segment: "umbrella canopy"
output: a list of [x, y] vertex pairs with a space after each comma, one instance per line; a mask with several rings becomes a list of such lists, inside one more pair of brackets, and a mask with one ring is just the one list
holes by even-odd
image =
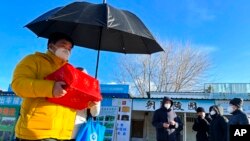
[[[137, 16], [130, 12], [125, 10], [121, 10], [113, 7], [105, 3], [99, 4], [94, 4], [86, 2], [74, 2], [65, 6], [56, 8], [47, 12], [25, 26], [38, 36], [48, 38], [51, 33], [57, 32], [61, 32], [66, 34], [70, 36], [74, 41], [75, 45], [79, 46], [93, 49], [98, 50], [98, 55], [97, 64], [99, 60], [99, 50], [132, 54], [150, 54], [164, 50], [161, 47], [147, 28], [143, 23]], [[98, 69], [98, 63], [97, 66]]]

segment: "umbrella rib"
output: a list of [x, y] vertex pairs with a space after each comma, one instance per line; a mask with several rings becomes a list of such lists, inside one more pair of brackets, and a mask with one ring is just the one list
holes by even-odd
[[128, 18], [127, 17], [123, 12], [122, 10], [121, 12], [123, 16], [124, 14], [124, 17], [126, 20], [127, 25], [129, 26], [129, 30], [130, 30], [132, 34], [134, 34], [133, 30], [132, 29], [131, 31], [132, 27], [130, 23], [129, 21], [128, 23]]
[[79, 15], [77, 19], [80, 19], [85, 11], [91, 6], [89, 5], [86, 6], [86, 7], [81, 10], [81, 14]]
[[[40, 36], [41, 35], [48, 29], [57, 22], [53, 20], [56, 18], [53, 18], [49, 19], [49, 18], [46, 20], [50, 20], [53, 21], [53, 23], [52, 23], [39, 33], [36, 35]], [[57, 13], [64, 9], [64, 8], [68, 6], [62, 6], [57, 12]], [[49, 16], [52, 17], [52, 16], [53, 15]], [[60, 16], [56, 17], [57, 18]], [[54, 15], [55, 15], [55, 14], [54, 13]]]
[[67, 14], [65, 14], [58, 16], [56, 16], [50, 19], [55, 20], [59, 18], [60, 18], [71, 15], [77, 13], [77, 11], [73, 12]]

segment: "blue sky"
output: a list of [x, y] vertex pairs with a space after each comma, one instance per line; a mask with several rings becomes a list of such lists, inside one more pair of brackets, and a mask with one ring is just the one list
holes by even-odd
[[[129, 10], [138, 16], [144, 23], [155, 37], [159, 38], [160, 41], [173, 40], [183, 42], [189, 41], [193, 46], [205, 51], [209, 51], [210, 58], [214, 67], [210, 71], [214, 78], [212, 82], [242, 83], [246, 83], [250, 82], [250, 66], [249, 62], [250, 54], [250, 20], [249, 15], [250, 5], [250, 1], [246, 0], [204, 0], [202, 1], [196, 0], [112, 0], [107, 0], [107, 3], [117, 8]], [[7, 0], [2, 0], [0, 6], [0, 13], [1, 17], [0, 28], [0, 43], [1, 47], [0, 64], [0, 89], [8, 90], [7, 89], [12, 77], [13, 70], [18, 62], [25, 56], [36, 51], [45, 52], [47, 40], [43, 38], [37, 38], [36, 35], [23, 26], [25, 25], [43, 13], [56, 7], [68, 4], [75, 1], [69, 0], [41, 0], [43, 1], [27, 0], [23, 1], [15, 0], [11, 1]], [[101, 56], [100, 61], [98, 77], [102, 83], [112, 82], [115, 81], [114, 77], [114, 72], [119, 71], [117, 68], [119, 57], [124, 54], [117, 53], [101, 52]], [[96, 51], [80, 47], [75, 47], [69, 62], [76, 66], [84, 66], [93, 77], [95, 73], [95, 69], [97, 52]], [[103, 0], [87, 0], [88, 2], [101, 3]]]

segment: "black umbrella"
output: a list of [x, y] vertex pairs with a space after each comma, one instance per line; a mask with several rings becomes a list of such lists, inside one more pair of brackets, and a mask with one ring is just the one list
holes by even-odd
[[97, 62], [96, 71], [95, 77], [97, 78], [98, 65], [99, 61], [99, 54], [100, 50], [132, 54], [150, 54], [164, 50], [161, 47], [156, 41], [150, 32], [140, 19], [135, 15], [128, 11], [115, 8], [105, 3], [101, 4], [94, 4], [86, 2], [74, 2], [65, 6], [56, 8], [47, 12], [25, 26], [28, 28], [40, 37], [48, 38], [51, 33], [58, 32], [62, 32], [69, 35], [73, 40], [76, 45], [97, 50], [98, 50]]

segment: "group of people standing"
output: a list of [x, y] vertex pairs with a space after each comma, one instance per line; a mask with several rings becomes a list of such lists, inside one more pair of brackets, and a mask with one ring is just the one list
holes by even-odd
[[[243, 101], [241, 98], [233, 98], [229, 103], [228, 112], [232, 115], [228, 118], [223, 115], [223, 107], [216, 105], [214, 105], [209, 108], [209, 113], [206, 113], [204, 108], [200, 107], [196, 108], [197, 118], [195, 118], [192, 128], [196, 132], [196, 141], [229, 141], [229, 131], [230, 125], [250, 125], [247, 115], [242, 111]], [[162, 103], [161, 107], [155, 111], [153, 117], [152, 124], [156, 129], [156, 137], [157, 141], [180, 141], [180, 133], [183, 128], [183, 123], [180, 118], [176, 114], [171, 107], [173, 104], [173, 100], [167, 97], [164, 97]]]
[[209, 114], [206, 114], [204, 109], [203, 107], [199, 107], [196, 109], [197, 115], [198, 116], [195, 120], [192, 129], [197, 132], [196, 137], [196, 141], [225, 141], [229, 140], [229, 131], [230, 125], [249, 125], [249, 121], [247, 115], [242, 111], [243, 101], [241, 98], [232, 98], [234, 99], [230, 100], [229, 105], [227, 111], [232, 115], [228, 118], [223, 115], [223, 110], [222, 106], [214, 105], [209, 108]]

